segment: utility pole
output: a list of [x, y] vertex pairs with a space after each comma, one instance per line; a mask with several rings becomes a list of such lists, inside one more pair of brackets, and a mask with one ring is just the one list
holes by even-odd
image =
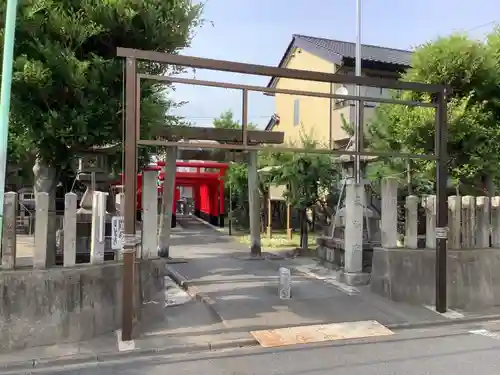
[[[363, 134], [363, 118], [364, 104], [358, 100], [355, 101], [355, 125], [354, 140], [355, 150], [358, 152], [362, 150]], [[355, 76], [361, 76], [361, 4], [361, 0], [356, 0], [356, 38], [355, 61]], [[362, 176], [360, 156], [358, 153], [355, 157], [354, 169], [355, 181], [357, 184], [361, 183]], [[355, 85], [355, 96], [359, 98], [361, 90], [360, 85]]]
[[3, 216], [6, 173], [8, 134], [11, 94], [13, 62], [13, 55], [15, 35], [16, 16], [17, 6], [17, 0], [7, 0], [6, 14], [4, 34], [3, 60], [2, 67], [2, 75], [0, 93], [0, 234], [3, 229]]

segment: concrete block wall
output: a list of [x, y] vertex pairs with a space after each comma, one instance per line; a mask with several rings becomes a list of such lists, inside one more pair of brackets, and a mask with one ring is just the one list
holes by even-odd
[[[449, 196], [448, 201], [448, 237], [447, 290], [449, 307], [472, 311], [500, 305], [500, 197], [470, 196]], [[435, 304], [436, 214], [436, 196], [432, 195], [421, 197], [411, 195], [406, 198], [405, 234], [403, 246], [389, 246], [385, 243], [373, 251], [371, 279], [371, 291], [393, 300], [410, 303], [431, 305]], [[417, 239], [418, 215], [419, 205], [425, 210], [425, 248], [419, 248]], [[382, 219], [382, 224], [387, 226], [381, 232], [396, 232], [398, 223]], [[390, 198], [384, 189], [382, 200]], [[382, 209], [382, 217], [388, 213]]]
[[[116, 330], [121, 327], [121, 300], [123, 264], [110, 262], [105, 264], [79, 266], [68, 268], [54, 268], [43, 270], [13, 270], [0, 272], [0, 316], [0, 351], [6, 351], [44, 345], [48, 345], [85, 340]], [[148, 314], [161, 317], [165, 304], [164, 281], [166, 260], [161, 259], [139, 260], [136, 264], [136, 272], [141, 276], [136, 278], [135, 291], [136, 301], [134, 314], [142, 320], [151, 318], [144, 315], [142, 306], [148, 304]], [[151, 306], [161, 310], [155, 313], [151, 310]]]

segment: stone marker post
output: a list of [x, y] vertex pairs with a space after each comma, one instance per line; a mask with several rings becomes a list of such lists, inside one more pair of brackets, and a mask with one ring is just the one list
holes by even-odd
[[4, 211], [3, 230], [1, 242], [1, 265], [3, 269], [14, 269], [16, 266], [16, 226], [18, 202], [18, 196], [16, 192], [8, 192], [4, 194]]
[[500, 248], [500, 196], [496, 196], [491, 198], [491, 237], [492, 247], [496, 248]]
[[280, 299], [290, 299], [291, 297], [291, 272], [289, 268], [284, 267], [280, 267], [279, 270], [279, 295]]
[[142, 252], [144, 258], [158, 258], [158, 200], [157, 177], [157, 171], [143, 171], [142, 204], [143, 209], [142, 228]]
[[64, 267], [73, 267], [76, 263], [76, 244], [77, 212], [77, 195], [71, 192], [66, 194], [65, 195], [65, 206], [64, 215], [63, 232], [64, 236], [63, 241], [63, 255], [64, 253], [63, 261]]
[[436, 245], [436, 195], [430, 195], [425, 197], [422, 201], [422, 206], [424, 207], [426, 216], [426, 248], [435, 249]]
[[462, 225], [461, 229], [462, 235], [462, 248], [471, 249], [475, 247], [475, 240], [476, 218], [475, 212], [476, 208], [476, 202], [475, 197], [471, 196], [462, 196]]
[[462, 207], [461, 196], [448, 196], [448, 225], [449, 229], [448, 234], [448, 249], [461, 249], [461, 223]]
[[55, 251], [55, 249], [48, 249], [48, 231], [49, 209], [49, 194], [45, 192], [36, 193], [36, 206], [35, 239], [35, 247], [33, 257], [33, 268], [38, 269], [44, 269], [47, 267], [48, 255], [49, 251]]
[[363, 221], [364, 199], [365, 193], [363, 184], [356, 184], [353, 180], [348, 180], [346, 186], [346, 212], [345, 219], [346, 223], [345, 230], [345, 236], [344, 275], [348, 284], [353, 285], [358, 283], [357, 280], [363, 269], [363, 253], [362, 249], [363, 241]]
[[100, 264], [104, 262], [105, 238], [105, 228], [106, 206], [106, 199], [107, 193], [95, 191], [93, 195], [92, 212], [91, 242], [90, 264]]
[[398, 235], [397, 228], [397, 201], [398, 183], [396, 179], [392, 178], [383, 178], [381, 186], [382, 213], [381, 216], [381, 246], [387, 248], [396, 248], [397, 246]]
[[484, 196], [480, 196], [476, 198], [476, 228], [475, 233], [476, 237], [475, 248], [489, 248], [490, 244], [490, 201], [489, 197]]
[[419, 198], [414, 195], [410, 195], [406, 197], [405, 212], [406, 212], [405, 223], [406, 226], [405, 231], [405, 247], [411, 249], [418, 249], [418, 208]]
[[158, 255], [163, 258], [169, 258], [170, 237], [171, 231], [173, 210], [176, 208], [173, 205], [175, 189], [175, 182], [177, 167], [176, 168], [177, 154], [177, 147], [169, 147], [167, 149], [166, 164], [164, 168], [165, 174], [163, 185], [163, 190], [160, 223], [160, 230], [158, 242]]

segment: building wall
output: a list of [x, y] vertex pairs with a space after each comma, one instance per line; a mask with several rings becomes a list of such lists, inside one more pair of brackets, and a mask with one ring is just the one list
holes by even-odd
[[[353, 124], [355, 120], [355, 112], [354, 101], [342, 103], [336, 100], [306, 96], [298, 96], [276, 93], [275, 98], [275, 104], [276, 112], [280, 118], [280, 124], [273, 127], [273, 131], [281, 131], [285, 133], [285, 142], [290, 143], [300, 144], [303, 135], [311, 137], [325, 147], [329, 146], [330, 135], [333, 142], [348, 138], [348, 134], [343, 129], [344, 121]], [[287, 68], [353, 75], [355, 71], [351, 68], [341, 67], [337, 72], [334, 64], [301, 49], [296, 49], [286, 65]], [[287, 79], [278, 80], [277, 88], [284, 89], [317, 92], [324, 93], [335, 92], [340, 88], [340, 84], [329, 85], [329, 83]], [[369, 87], [361, 87], [361, 95], [373, 97], [389, 97], [389, 90]], [[365, 127], [373, 118], [375, 111], [375, 103], [365, 103], [364, 123]], [[376, 71], [364, 70], [363, 75], [375, 76], [380, 77], [383, 73]], [[349, 95], [354, 95], [354, 85], [346, 85]], [[389, 74], [384, 77], [397, 79], [396, 74]]]
[[[300, 96], [281, 94], [277, 93], [275, 97], [276, 112], [280, 117], [280, 123], [272, 129], [275, 131], [281, 131], [285, 133], [285, 143], [300, 143], [301, 139], [301, 133], [312, 137], [328, 146], [329, 132], [329, 120], [330, 100], [326, 98], [322, 98], [306, 96]], [[286, 66], [286, 68], [325, 72], [335, 72], [335, 65], [301, 49], [296, 49]], [[278, 81], [277, 88], [295, 90], [328, 93], [330, 92], [330, 83], [285, 79], [283, 78]], [[294, 111], [298, 106], [298, 116]]]
[[[334, 141], [342, 140], [348, 137], [347, 133], [342, 128], [344, 121], [353, 125], [356, 119], [355, 114], [355, 102], [353, 101], [342, 103], [336, 100], [335, 103], [333, 113], [333, 133]], [[360, 87], [360, 95], [363, 96], [379, 98], [389, 98], [391, 94], [389, 89], [374, 87]], [[375, 107], [377, 103], [373, 102], [364, 102], [364, 118], [363, 125], [366, 127], [373, 120], [375, 113]], [[393, 79], [398, 79], [398, 75], [374, 70], [365, 69], [362, 73], [363, 76], [368, 76]], [[340, 74], [350, 75], [354, 76], [354, 68], [350, 68], [342, 67], [341, 71], [336, 73]], [[349, 95], [355, 95], [355, 85], [345, 85]], [[334, 84], [335, 90], [336, 90], [342, 85]]]

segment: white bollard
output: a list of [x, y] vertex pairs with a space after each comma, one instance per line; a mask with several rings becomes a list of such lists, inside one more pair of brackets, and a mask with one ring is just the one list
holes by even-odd
[[280, 267], [279, 270], [279, 295], [280, 299], [290, 299], [291, 297], [291, 274], [290, 269], [289, 269], [285, 267]]

